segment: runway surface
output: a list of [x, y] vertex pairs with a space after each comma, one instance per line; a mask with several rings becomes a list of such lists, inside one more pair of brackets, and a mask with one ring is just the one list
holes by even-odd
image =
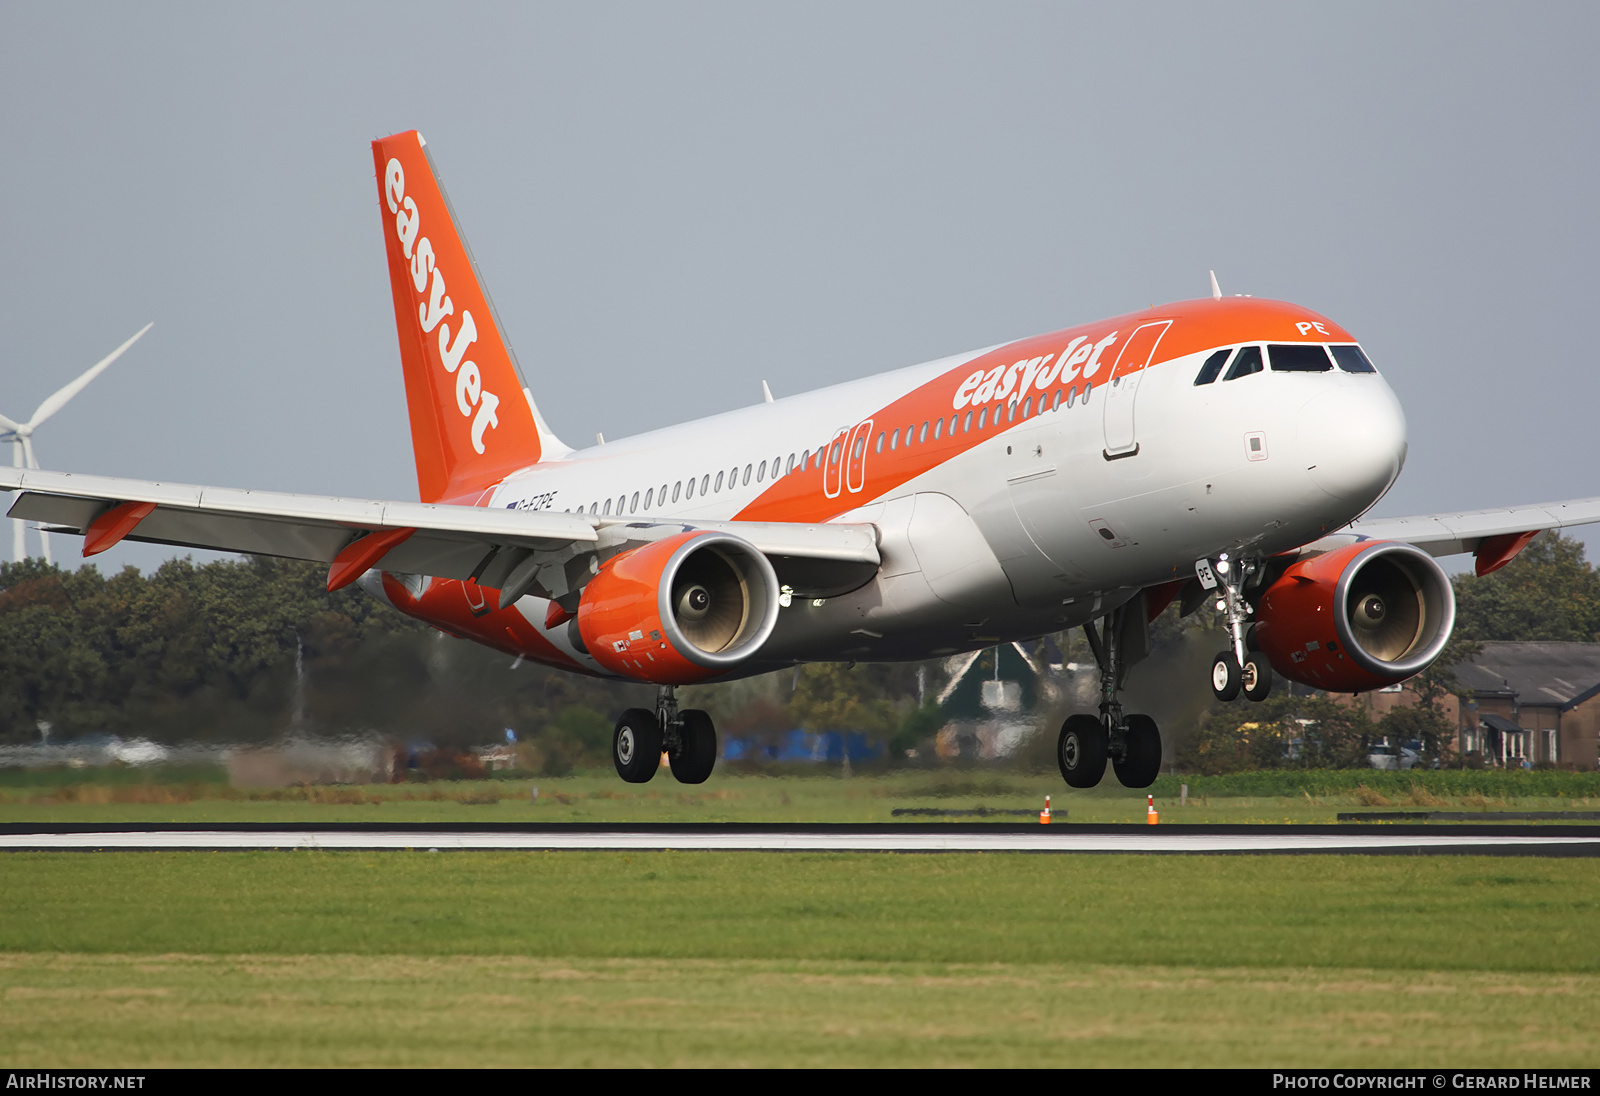
[[425, 850], [694, 850], [739, 851], [1136, 853], [1143, 854], [1458, 854], [1540, 856], [1600, 856], [1600, 826], [1386, 826], [1379, 830], [1369, 827], [1290, 825], [982, 825], [938, 824], [872, 825], [558, 825], [495, 826], [483, 824], [344, 825], [340, 826], [249, 824], [205, 827], [170, 825], [0, 825], [0, 851], [48, 850], [109, 851], [127, 850], [360, 849]]

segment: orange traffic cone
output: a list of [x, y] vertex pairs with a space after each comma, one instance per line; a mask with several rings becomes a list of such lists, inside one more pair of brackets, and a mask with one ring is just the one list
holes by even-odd
[[1152, 825], [1157, 825], [1159, 821], [1159, 815], [1154, 806], [1152, 794], [1147, 797], [1148, 802], [1147, 811], [1147, 824]]
[[1039, 816], [1039, 820], [1040, 824], [1045, 825], [1051, 824], [1052, 819], [1050, 801], [1050, 796], [1047, 794], [1045, 805]]

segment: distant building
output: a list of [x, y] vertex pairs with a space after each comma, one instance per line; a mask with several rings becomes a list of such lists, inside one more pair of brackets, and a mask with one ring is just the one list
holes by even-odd
[[948, 721], [935, 737], [935, 753], [946, 761], [961, 758], [991, 760], [1012, 755], [1038, 727], [1040, 710], [1060, 699], [1061, 652], [1049, 637], [1029, 645], [1011, 643], [951, 657], [946, 664], [949, 683], [935, 698]]
[[1525, 759], [1531, 764], [1556, 763], [1594, 770], [1600, 760], [1596, 734], [1600, 731], [1600, 644], [1569, 642], [1495, 642], [1486, 642], [1479, 657], [1456, 667], [1457, 678], [1469, 693], [1461, 715], [1460, 751], [1478, 751], [1486, 760], [1513, 766]]
[[[1600, 767], [1600, 644], [1569, 642], [1530, 642], [1488, 641], [1478, 657], [1453, 668], [1465, 696], [1441, 699], [1442, 712], [1459, 728], [1455, 747], [1460, 754], [1477, 753], [1488, 764], [1507, 767], [1548, 763], [1588, 770]], [[1360, 695], [1356, 700], [1375, 721], [1397, 707], [1414, 705], [1418, 698], [1407, 684]]]

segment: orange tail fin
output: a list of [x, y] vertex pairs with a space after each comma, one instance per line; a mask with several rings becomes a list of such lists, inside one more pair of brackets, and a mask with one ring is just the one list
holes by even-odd
[[472, 503], [507, 475], [564, 449], [541, 423], [463, 237], [420, 134], [412, 130], [372, 142], [421, 500]]

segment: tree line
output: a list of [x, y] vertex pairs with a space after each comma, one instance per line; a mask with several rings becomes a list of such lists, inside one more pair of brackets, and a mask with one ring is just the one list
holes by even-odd
[[[200, 564], [173, 559], [148, 575], [130, 567], [106, 577], [90, 564], [71, 571], [36, 559], [0, 566], [0, 743], [38, 742], [42, 722], [55, 742], [97, 734], [199, 742], [264, 741], [292, 732], [321, 735], [379, 733], [398, 739], [464, 745], [499, 741], [509, 727], [552, 769], [605, 760], [614, 716], [625, 706], [653, 707], [654, 689], [558, 672], [443, 635], [352, 587], [329, 594], [323, 568], [313, 564], [257, 557]], [[1449, 735], [1436, 701], [1455, 688], [1448, 669], [1486, 639], [1600, 641], [1600, 574], [1585, 559], [1581, 542], [1546, 532], [1499, 573], [1457, 576], [1457, 636], [1446, 656], [1417, 681], [1434, 701], [1368, 726], [1349, 707], [1283, 690], [1265, 705], [1207, 705], [1188, 727], [1173, 726], [1183, 762], [1199, 767], [1342, 766], [1364, 764], [1365, 744], [1378, 736], [1443, 743]], [[865, 731], [898, 758], [944, 724], [938, 708], [919, 702], [919, 668], [929, 696], [943, 683], [943, 663], [809, 665], [755, 679], [680, 690], [681, 703], [711, 709], [723, 734], [769, 734], [796, 727]], [[1205, 643], [1220, 636], [1206, 611], [1180, 622], [1171, 609], [1156, 628], [1158, 646]], [[1079, 635], [1058, 637], [1068, 660], [1091, 661]], [[1059, 721], [1060, 712], [1039, 712], [1041, 725]], [[1045, 764], [1049, 750], [1031, 750]]]
[[[37, 743], [44, 734], [57, 743], [100, 734], [199, 743], [260, 742], [291, 734], [321, 735], [378, 734], [400, 741], [465, 746], [497, 742], [509, 728], [548, 772], [606, 761], [615, 716], [625, 707], [654, 707], [654, 687], [598, 680], [522, 661], [442, 633], [393, 609], [354, 586], [328, 593], [325, 568], [297, 561], [254, 557], [197, 564], [188, 559], [171, 560], [147, 575], [130, 566], [108, 578], [90, 563], [72, 571], [34, 559], [0, 566], [0, 744]], [[886, 740], [896, 737], [915, 705], [915, 668], [823, 664], [759, 680], [681, 690], [682, 705], [712, 708], [724, 734], [763, 734], [798, 727], [862, 729]]]

